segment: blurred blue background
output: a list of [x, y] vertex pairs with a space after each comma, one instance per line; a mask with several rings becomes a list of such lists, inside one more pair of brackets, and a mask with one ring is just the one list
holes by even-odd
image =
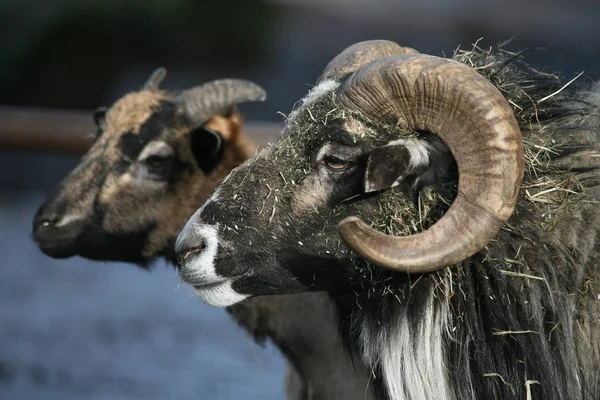
[[[5, 0], [0, 3], [0, 105], [91, 110], [100, 105], [109, 105], [127, 91], [137, 89], [157, 66], [167, 66], [168, 75], [162, 86], [171, 89], [185, 88], [214, 78], [233, 77], [252, 79], [268, 89], [267, 103], [243, 106], [249, 120], [281, 121], [278, 111], [287, 113], [308, 89], [329, 60], [347, 46], [363, 39], [389, 39], [430, 54], [450, 56], [457, 47], [467, 48], [481, 37], [480, 46], [488, 46], [517, 35], [510, 48], [545, 47], [530, 59], [550, 72], [558, 71], [569, 79], [585, 69], [584, 80], [600, 78], [600, 3], [583, 0], [368, 0], [115, 0]], [[159, 262], [150, 273], [126, 264], [92, 262], [82, 259], [54, 260], [44, 256], [30, 239], [31, 219], [37, 207], [76, 163], [78, 157], [0, 150], [0, 399], [283, 399], [284, 362], [272, 345], [262, 350], [230, 320], [224, 311], [201, 304], [178, 280], [172, 268]]]

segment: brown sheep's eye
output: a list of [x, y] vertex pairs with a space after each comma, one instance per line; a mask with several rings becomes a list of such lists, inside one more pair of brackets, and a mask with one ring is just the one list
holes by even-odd
[[352, 163], [349, 161], [344, 160], [334, 156], [326, 156], [323, 160], [324, 165], [328, 168], [333, 171], [342, 171], [346, 170], [350, 167]]
[[148, 167], [150, 172], [157, 174], [161, 174], [166, 173], [170, 166], [169, 160], [170, 161], [172, 157], [168, 156], [152, 155], [143, 160], [144, 164]]

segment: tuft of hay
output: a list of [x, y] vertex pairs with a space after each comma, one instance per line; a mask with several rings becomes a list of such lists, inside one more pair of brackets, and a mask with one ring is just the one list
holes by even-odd
[[497, 336], [511, 335], [528, 334], [538, 334], [538, 332], [531, 330], [524, 330], [514, 331], [508, 330], [510, 331], [497, 331], [492, 333], [492, 335]]
[[513, 394], [515, 393], [513, 385], [506, 381], [504, 377], [501, 375], [497, 373], [486, 373], [482, 376], [487, 377], [496, 377], [500, 379], [504, 385], [510, 387], [511, 391]]

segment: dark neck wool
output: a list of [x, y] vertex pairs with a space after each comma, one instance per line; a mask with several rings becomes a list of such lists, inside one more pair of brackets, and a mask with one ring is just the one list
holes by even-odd
[[[454, 59], [474, 67], [497, 87], [512, 105], [522, 131], [525, 147], [526, 169], [520, 196], [514, 214], [492, 241], [478, 254], [445, 270], [430, 274], [409, 276], [390, 272], [365, 264], [355, 265], [357, 277], [345, 293], [335, 293], [343, 333], [350, 352], [370, 364], [379, 398], [420, 400], [473, 399], [598, 399], [600, 388], [600, 248], [597, 239], [600, 221], [600, 88], [588, 91], [571, 85], [553, 96], [564, 84], [555, 76], [534, 70], [523, 62], [521, 56], [498, 48], [487, 51], [475, 49], [454, 54]], [[443, 183], [422, 192], [417, 210], [406, 195], [394, 189], [379, 196], [381, 214], [373, 220], [372, 226], [394, 234], [409, 234], [423, 230], [435, 222], [451, 204], [456, 188], [453, 183]]]

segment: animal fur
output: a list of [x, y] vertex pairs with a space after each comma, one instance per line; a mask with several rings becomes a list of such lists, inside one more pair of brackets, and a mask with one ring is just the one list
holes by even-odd
[[[502, 47], [485, 50], [475, 47], [468, 52], [458, 51], [453, 58], [473, 67], [494, 84], [512, 105], [524, 137], [526, 170], [518, 202], [511, 218], [485, 248], [468, 259], [439, 272], [414, 276], [387, 271], [360, 260], [342, 242], [336, 229], [340, 219], [355, 214], [379, 230], [398, 235], [414, 234], [428, 228], [447, 210], [456, 194], [456, 169], [441, 156], [446, 151], [425, 132], [409, 132], [364, 118], [360, 113], [339, 107], [335, 94], [336, 85], [313, 91], [291, 114], [278, 141], [232, 172], [219, 189], [219, 197], [206, 202], [190, 221], [178, 241], [180, 249], [194, 244], [189, 234], [206, 225], [219, 228], [219, 256], [208, 265], [191, 258], [182, 263], [180, 274], [189, 284], [201, 286], [191, 273], [206, 268], [231, 283], [230, 289], [245, 296], [326, 290], [335, 303], [340, 327], [348, 353], [370, 367], [378, 398], [395, 400], [506, 399], [598, 399], [600, 395], [600, 242], [597, 236], [600, 229], [600, 86], [568, 85], [554, 75], [541, 72], [524, 63], [523, 54], [509, 52]], [[444, 166], [429, 187], [402, 185], [381, 192], [365, 193], [363, 185], [364, 157], [394, 141], [416, 138], [436, 148], [428, 157]], [[327, 169], [324, 149], [330, 141], [345, 142], [337, 146], [356, 167], [338, 176]]]

